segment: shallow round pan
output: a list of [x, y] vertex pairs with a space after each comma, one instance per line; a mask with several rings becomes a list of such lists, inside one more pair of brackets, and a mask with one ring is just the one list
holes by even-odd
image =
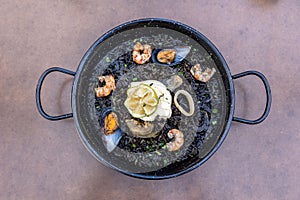
[[[216, 47], [202, 34], [196, 30], [184, 24], [172, 20], [151, 18], [131, 21], [120, 25], [100, 37], [89, 49], [83, 57], [76, 72], [60, 68], [50, 68], [43, 73], [38, 82], [36, 94], [37, 107], [42, 116], [50, 120], [58, 120], [73, 117], [81, 140], [90, 153], [101, 163], [126, 175], [146, 179], [162, 179], [175, 177], [188, 172], [198, 167], [208, 160], [219, 148], [227, 135], [232, 121], [250, 124], [257, 124], [262, 122], [267, 116], [270, 110], [271, 102], [271, 93], [269, 85], [264, 75], [256, 71], [248, 71], [232, 76], [224, 59]], [[186, 58], [179, 64], [168, 66], [158, 64], [151, 61], [140, 67], [130, 63], [126, 64], [128, 70], [116, 77], [117, 85], [127, 78], [134, 80], [149, 79], [163, 80], [164, 74], [180, 72], [180, 68], [192, 66], [198, 63], [207, 68], [213, 68], [217, 71], [208, 83], [199, 83], [196, 87], [203, 87], [209, 92], [205, 98], [196, 92], [197, 88], [187, 85], [185, 89], [195, 94], [196, 113], [193, 118], [182, 122], [183, 129], [196, 124], [195, 126], [184, 132], [187, 143], [179, 152], [172, 152], [171, 159], [165, 162], [163, 157], [159, 159], [159, 153], [164, 152], [163, 148], [156, 151], [140, 153], [134, 152], [127, 152], [137, 159], [140, 155], [148, 157], [155, 154], [158, 164], [141, 165], [139, 160], [127, 160], [120, 156], [124, 150], [120, 144], [113, 152], [108, 152], [102, 140], [103, 129], [99, 123], [99, 111], [104, 108], [95, 106], [96, 99], [94, 90], [97, 84], [97, 76], [114, 71], [116, 61], [126, 55], [131, 55], [133, 46], [136, 42], [149, 43], [156, 49], [173, 46], [190, 46], [191, 50]], [[266, 105], [263, 115], [256, 120], [250, 120], [234, 117], [235, 94], [233, 80], [248, 75], [254, 75], [261, 79], [265, 88], [267, 98]], [[74, 76], [74, 81], [72, 91], [72, 113], [59, 116], [50, 116], [43, 110], [40, 99], [40, 93], [43, 81], [48, 74], [54, 72], [60, 72]], [[179, 74], [188, 85], [192, 76], [188, 74]], [[209, 101], [208, 106], [201, 106], [205, 100]], [[121, 92], [127, 88], [119, 88]], [[195, 153], [191, 150], [192, 143]]]

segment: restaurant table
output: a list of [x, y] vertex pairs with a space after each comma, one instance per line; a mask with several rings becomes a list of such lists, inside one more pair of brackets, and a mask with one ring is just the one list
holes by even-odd
[[[142, 1], [80, 0], [47, 0], [39, 1], [29, 0], [19, 1], [15, 0], [7, 1], [3, 0], [0, 6], [0, 194], [0, 200], [25, 199], [83, 199], [87, 200], [100, 199], [167, 199], [203, 199], [208, 200], [221, 199], [298, 200], [300, 196], [300, 111], [299, 107], [300, 97], [300, 0], [241, 0], [237, 1], [223, 0]], [[204, 164], [191, 172], [175, 178], [157, 181], [142, 180], [126, 176], [103, 165], [92, 157], [81, 142], [72, 118], [60, 121], [48, 121], [38, 113], [35, 101], [35, 90], [39, 76], [49, 67], [60, 66], [75, 72], [82, 57], [95, 40], [112, 28], [127, 21], [150, 17], [156, 17], [172, 19], [191, 26], [206, 35], [218, 48], [227, 62], [233, 75], [248, 70], [257, 70], [265, 75], [271, 86], [273, 100], [270, 114], [264, 122], [258, 125], [247, 125], [233, 122], [228, 135], [219, 150]], [[262, 115], [266, 97], [262, 82], [257, 77], [249, 76], [234, 81], [236, 98], [235, 116], [254, 119]], [[46, 112], [55, 115], [71, 112], [71, 93], [73, 77], [55, 73], [48, 76], [42, 89], [42, 99]]]

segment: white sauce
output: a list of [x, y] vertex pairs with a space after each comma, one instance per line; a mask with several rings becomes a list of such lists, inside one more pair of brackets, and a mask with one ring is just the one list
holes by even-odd
[[144, 117], [140, 118], [145, 121], [154, 121], [157, 116], [158, 116], [161, 118], [170, 118], [172, 114], [171, 106], [172, 102], [172, 97], [170, 93], [164, 84], [156, 80], [148, 80], [144, 81], [136, 82], [131, 82], [130, 87], [135, 87], [141, 84], [145, 84], [151, 87], [156, 93], [159, 98], [159, 102], [157, 106], [157, 108], [155, 112], [149, 116]]

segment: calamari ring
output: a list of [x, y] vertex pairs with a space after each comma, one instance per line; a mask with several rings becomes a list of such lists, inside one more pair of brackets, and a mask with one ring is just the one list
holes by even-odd
[[[175, 93], [174, 98], [174, 103], [176, 107], [180, 110], [180, 112], [186, 116], [191, 116], [193, 115], [195, 110], [193, 98], [192, 97], [187, 91], [183, 90], [179, 90]], [[181, 94], [185, 96], [187, 98], [189, 106], [189, 112], [185, 111], [182, 107], [183, 106], [180, 106], [177, 100], [179, 95], [180, 94]]]

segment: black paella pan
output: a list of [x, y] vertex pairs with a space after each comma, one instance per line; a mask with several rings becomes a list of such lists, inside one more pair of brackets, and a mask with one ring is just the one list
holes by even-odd
[[[38, 82], [36, 92], [36, 101], [38, 110], [43, 117], [49, 120], [60, 120], [73, 117], [81, 140], [90, 153], [101, 163], [126, 175], [146, 179], [163, 179], [175, 177], [188, 172], [198, 167], [208, 160], [217, 150], [221, 145], [229, 131], [232, 121], [248, 124], [258, 124], [265, 120], [270, 111], [271, 103], [271, 93], [269, 84], [264, 75], [256, 71], [246, 71], [232, 76], [227, 64], [218, 49], [202, 34], [196, 30], [184, 24], [170, 20], [153, 18], [155, 19], [142, 19], [124, 23], [109, 31], [98, 39], [89, 49], [82, 59], [76, 72], [56, 67], [47, 69], [41, 76]], [[166, 120], [158, 133], [150, 138], [139, 138], [128, 133], [123, 117], [126, 110], [122, 110], [123, 104], [126, 98], [127, 83], [138, 81], [157, 80], [163, 83], [171, 75], [178, 75], [183, 81], [181, 89], [190, 93], [194, 102], [195, 111], [191, 117], [183, 116], [172, 103], [172, 116]], [[266, 93], [266, 105], [262, 116], [255, 120], [248, 120], [234, 116], [235, 94], [233, 80], [252, 74], [262, 80]], [[53, 72], [59, 72], [74, 76], [72, 92], [72, 113], [58, 116], [49, 116], [42, 108], [40, 94], [43, 82], [46, 76]], [[150, 60], [140, 66], [132, 61], [132, 47], [137, 42], [151, 45], [154, 49], [188, 46], [190, 50], [188, 55], [179, 62], [172, 65], [161, 65], [155, 60]], [[105, 116], [112, 111], [118, 113], [119, 131], [120, 136], [113, 150], [108, 150], [104, 138], [104, 130], [103, 125]], [[116, 89], [109, 96], [102, 98], [95, 97], [95, 89], [99, 83], [98, 75], [113, 75], [116, 80]], [[182, 130], [185, 141], [184, 145], [177, 151], [171, 152], [166, 149], [166, 144], [173, 141], [165, 135], [172, 126]], [[207, 83], [194, 80], [190, 72], [190, 68], [198, 63], [203, 67], [217, 70], [214, 75]], [[169, 92], [173, 99], [175, 91]]]

